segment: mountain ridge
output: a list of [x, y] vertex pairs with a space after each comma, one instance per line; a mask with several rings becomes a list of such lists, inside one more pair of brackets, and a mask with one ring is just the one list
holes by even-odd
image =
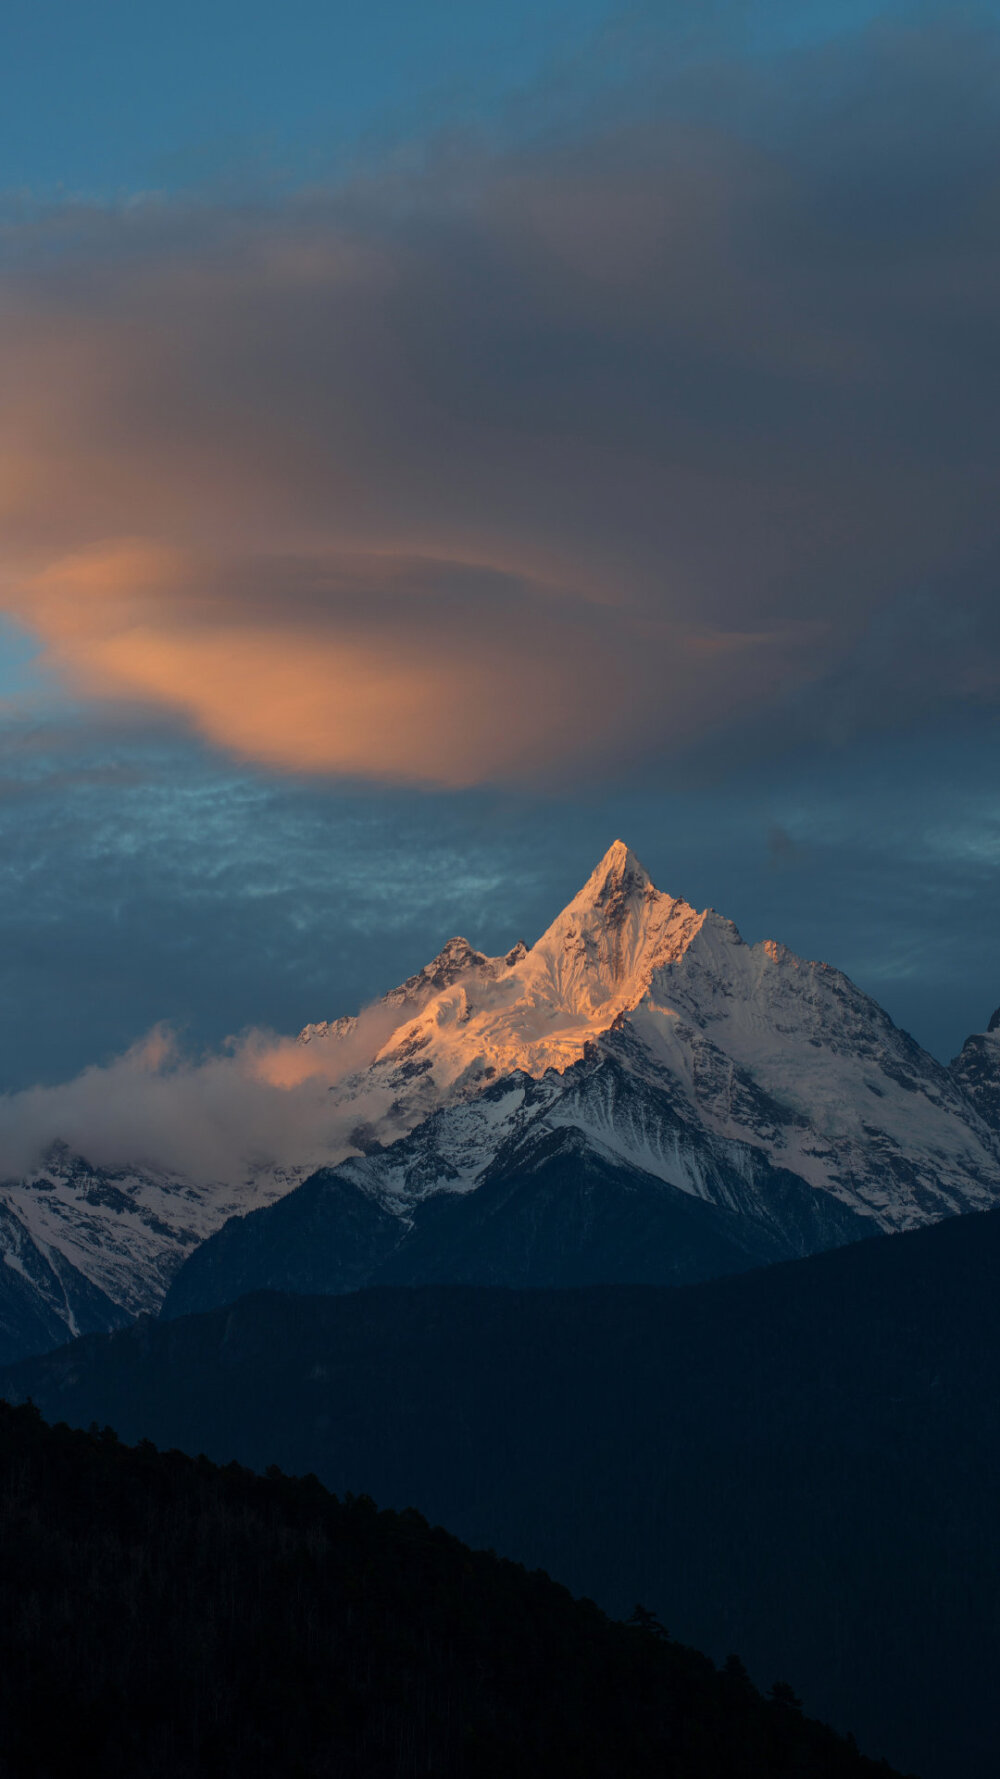
[[[659, 1186], [744, 1219], [739, 1245], [752, 1258], [776, 1235], [778, 1253], [802, 1253], [808, 1225], [813, 1248], [881, 1229], [904, 1228], [1000, 1202], [1000, 1040], [990, 1033], [972, 1037], [950, 1069], [930, 1058], [873, 1000], [831, 965], [804, 960], [773, 940], [747, 945], [731, 920], [658, 890], [634, 853], [619, 839], [535, 943], [491, 958], [456, 936], [424, 967], [361, 1014], [303, 1026], [297, 1042], [323, 1092], [322, 1139], [235, 1169], [229, 1182], [194, 1180], [147, 1167], [100, 1168], [56, 1149], [33, 1174], [0, 1183], [0, 1342], [7, 1357], [61, 1325], [71, 1332], [158, 1308], [190, 1257], [228, 1221], [282, 1201], [318, 1170], [334, 1167], [405, 1222], [427, 1195], [474, 1191], [509, 1158], [508, 1202], [522, 1204], [525, 1157], [516, 1144], [534, 1117], [538, 1139], [569, 1124], [582, 1132], [615, 1193], [645, 1194]], [[511, 1233], [493, 1224], [496, 1240], [511, 1253]], [[707, 1208], [699, 1264], [709, 1264]], [[653, 1276], [674, 1276], [668, 1255]]]
[[[208, 1240], [181, 1268], [165, 1299], [165, 1314], [210, 1308], [253, 1288], [287, 1288], [294, 1277], [323, 1289], [315, 1246], [319, 1198], [329, 1190], [340, 1214], [351, 1186], [400, 1219], [402, 1230], [389, 1252], [332, 1264], [329, 1289], [340, 1289], [345, 1265], [355, 1285], [440, 1279], [523, 1284], [594, 1282], [597, 1177], [602, 1169], [621, 1222], [605, 1227], [606, 1279], [681, 1283], [803, 1253], [995, 1204], [1000, 1194], [1000, 1142], [957, 1077], [927, 1054], [873, 1001], [831, 965], [808, 962], [771, 940], [747, 947], [732, 921], [659, 892], [625, 843], [616, 842], [578, 893], [531, 949], [510, 963], [464, 950], [461, 965], [383, 1046], [368, 1073], [419, 1100], [424, 1114], [392, 1142], [368, 1140], [365, 1152], [316, 1177], [313, 1187]], [[577, 1256], [575, 1274], [550, 1246], [550, 1273], [538, 1276], [539, 1233], [522, 1189], [533, 1171], [532, 1148], [570, 1127], [590, 1150], [591, 1193], [587, 1199], [560, 1173], [565, 1250]], [[657, 1188], [664, 1196], [660, 1235], [667, 1240], [666, 1195], [677, 1190], [692, 1200], [682, 1242], [684, 1263], [648, 1244], [656, 1218], [646, 1222], [639, 1204]], [[462, 1199], [488, 1188], [507, 1222], [468, 1202], [430, 1216], [423, 1206], [431, 1195]], [[451, 1273], [428, 1251], [427, 1230], [448, 1230]], [[557, 1185], [552, 1169], [545, 1173], [546, 1204]], [[299, 1255], [289, 1234], [300, 1209]]]
[[993, 1678], [1000, 1556], [995, 1484], [1000, 1451], [995, 1375], [1000, 1346], [1000, 1210], [676, 1289], [617, 1284], [566, 1290], [431, 1284], [324, 1295], [257, 1293], [221, 1308], [88, 1339], [3, 1372], [3, 1392], [77, 1424], [109, 1421], [123, 1433], [255, 1465], [316, 1472], [332, 1489], [363, 1489], [388, 1505], [413, 1505], [467, 1539], [544, 1568], [615, 1612], [644, 1599], [676, 1634], [720, 1659], [737, 1647], [759, 1681], [790, 1672], [812, 1707], [926, 1779], [993, 1779], [1000, 1722]]

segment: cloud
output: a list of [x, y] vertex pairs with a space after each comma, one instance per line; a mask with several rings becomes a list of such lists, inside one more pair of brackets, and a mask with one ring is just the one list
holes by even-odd
[[622, 712], [630, 708], [629, 747], [652, 738], [660, 745], [695, 735], [712, 713], [774, 689], [786, 665], [810, 639], [810, 625], [792, 622], [773, 632], [704, 633], [665, 614], [588, 601], [575, 590], [478, 564], [378, 553], [230, 561], [123, 540], [56, 560], [27, 582], [21, 597], [47, 643], [49, 664], [80, 692], [180, 710], [206, 738], [247, 758], [280, 768], [466, 784], [493, 777], [540, 778], [568, 765], [600, 768], [623, 751]]
[[385, 1111], [389, 1095], [359, 1094], [340, 1104], [333, 1090], [356, 1071], [368, 1067], [399, 1019], [377, 1004], [363, 1012], [343, 1036], [307, 1046], [263, 1031], [251, 1031], [213, 1055], [196, 1059], [185, 1055], [170, 1029], [160, 1025], [106, 1066], [90, 1066], [67, 1083], [36, 1087], [0, 1097], [0, 1152], [4, 1174], [15, 1177], [37, 1165], [56, 1138], [95, 1164], [109, 1167], [147, 1165], [202, 1180], [238, 1181], [250, 1169], [275, 1163], [314, 1167], [341, 1160], [351, 1147], [350, 1132], [360, 1123]]
[[340, 187], [259, 206], [155, 202], [9, 218], [2, 235], [1, 605], [42, 640], [47, 666], [78, 694], [147, 705], [242, 758], [285, 770], [447, 784], [584, 778], [676, 759], [694, 740], [761, 722], [778, 751], [798, 744], [803, 728], [838, 744], [871, 726], [924, 722], [970, 699], [992, 708], [998, 692], [995, 388], [1000, 361], [1000, 260], [996, 248], [996, 35], [950, 21], [872, 30], [766, 66], [720, 66], [645, 90], [641, 123], [610, 119], [518, 149], [429, 153], [416, 171], [381, 169]]

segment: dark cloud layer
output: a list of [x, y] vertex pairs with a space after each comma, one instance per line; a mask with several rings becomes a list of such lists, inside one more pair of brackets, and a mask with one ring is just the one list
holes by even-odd
[[469, 144], [267, 208], [156, 203], [8, 220], [2, 295], [5, 606], [44, 638], [50, 664], [88, 694], [149, 703], [249, 761], [389, 780], [567, 782], [677, 761], [692, 742], [751, 725], [774, 755], [818, 737], [836, 745], [873, 728], [929, 723], [969, 702], [995, 709], [1000, 673], [996, 403], [1000, 349], [997, 33], [921, 17], [767, 63], [649, 74], [628, 126], [602, 112], [599, 125], [489, 155]]

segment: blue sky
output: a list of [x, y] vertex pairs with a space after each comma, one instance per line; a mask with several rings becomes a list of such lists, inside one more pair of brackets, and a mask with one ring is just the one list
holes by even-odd
[[0, 57], [3, 67], [2, 157], [9, 184], [43, 192], [54, 188], [113, 193], [197, 183], [244, 170], [306, 177], [364, 141], [408, 134], [430, 116], [442, 122], [494, 109], [511, 89], [537, 78], [565, 44], [567, 33], [584, 34], [605, 16], [607, 7], [591, 3], [543, 7], [514, 3], [498, 8], [443, 4], [410, 5], [373, 0], [364, 5], [179, 3], [168, 7], [122, 3], [82, 6], [13, 0], [4, 10]]
[[907, 6], [307, 5], [27, 5], [15, 0], [0, 17], [0, 501], [0, 907], [6, 936], [0, 1086], [59, 1079], [122, 1050], [163, 1019], [197, 1049], [253, 1023], [284, 1030], [353, 1009], [424, 963], [455, 930], [490, 950], [535, 937], [619, 834], [664, 887], [846, 970], [943, 1057], [1000, 1002], [999, 529], [996, 518], [1000, 279], [995, 243], [998, 35], [988, 13]]
[[885, 11], [870, 0], [803, 6], [766, 0], [744, 5], [608, 4], [606, 0], [507, 0], [502, 6], [459, 0], [369, 0], [362, 4], [259, 0], [177, 0], [170, 7], [125, 0], [79, 5], [70, 0], [8, 0], [0, 19], [0, 163], [6, 188], [43, 198], [59, 191], [109, 197], [238, 181], [284, 183], [329, 176], [376, 150], [417, 142], [431, 129], [515, 132], [524, 122], [520, 107], [532, 94], [541, 104], [535, 127], [577, 110], [619, 80], [639, 81], [649, 50], [680, 67], [689, 59], [764, 57], [840, 37]]

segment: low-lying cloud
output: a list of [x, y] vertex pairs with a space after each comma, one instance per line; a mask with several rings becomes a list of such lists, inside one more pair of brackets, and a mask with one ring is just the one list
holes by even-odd
[[362, 1089], [339, 1100], [334, 1090], [356, 1072], [368, 1067], [398, 1021], [398, 1014], [377, 1005], [365, 1010], [344, 1035], [308, 1044], [254, 1030], [217, 1053], [196, 1059], [186, 1056], [169, 1028], [157, 1027], [109, 1065], [88, 1067], [68, 1083], [33, 1088], [0, 1097], [0, 1171], [11, 1179], [38, 1167], [55, 1141], [100, 1167], [147, 1166], [204, 1181], [238, 1181], [254, 1169], [278, 1165], [315, 1167], [341, 1160], [351, 1148], [350, 1135], [356, 1126], [386, 1109], [375, 1094]]
[[157, 201], [9, 219], [3, 234], [0, 507], [5, 543], [0, 602], [42, 639], [47, 664], [77, 691], [163, 710], [235, 755], [281, 769], [453, 784], [569, 778], [672, 758], [692, 741], [766, 714], [777, 747], [793, 745], [804, 721], [838, 741], [870, 724], [904, 725], [965, 700], [994, 704], [1000, 687], [996, 410], [1000, 328], [995, 31], [960, 31], [953, 21], [889, 27], [786, 60], [780, 71], [725, 68], [661, 99], [643, 125], [601, 125], [519, 151], [430, 154], [419, 173], [386, 172], [260, 208]]

